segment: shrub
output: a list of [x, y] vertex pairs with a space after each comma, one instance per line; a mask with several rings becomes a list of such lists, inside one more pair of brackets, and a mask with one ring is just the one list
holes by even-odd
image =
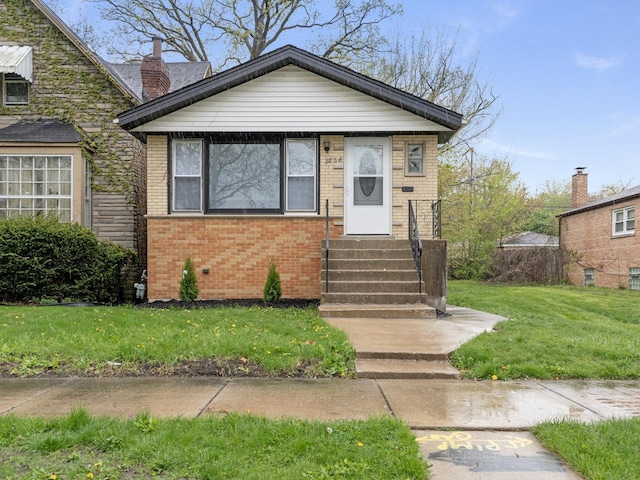
[[180, 284], [180, 293], [179, 291], [180, 300], [186, 302], [191, 302], [196, 300], [199, 292], [195, 270], [191, 257], [187, 257], [184, 265], [182, 277]]
[[281, 298], [282, 293], [281, 288], [281, 283], [280, 276], [276, 269], [275, 263], [271, 261], [268, 274], [263, 293], [263, 297], [264, 301], [268, 302], [275, 301]]
[[9, 302], [35, 301], [43, 298], [53, 301], [73, 300], [100, 303], [114, 303], [120, 300], [125, 267], [131, 267], [135, 257], [135, 251], [119, 245], [99, 240], [90, 229], [73, 223], [64, 223], [53, 217], [20, 218], [0, 220], [0, 299]]

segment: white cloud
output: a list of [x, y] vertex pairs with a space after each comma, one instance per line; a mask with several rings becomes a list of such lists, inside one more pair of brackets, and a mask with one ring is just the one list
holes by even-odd
[[610, 69], [622, 65], [623, 61], [623, 57], [621, 56], [599, 57], [587, 55], [580, 53], [576, 53], [574, 56], [574, 60], [577, 66], [587, 69], [601, 71]]
[[513, 146], [497, 142], [491, 139], [485, 139], [479, 144], [485, 149], [493, 152], [497, 155], [505, 155], [509, 158], [518, 157], [522, 157], [543, 160], [553, 160], [556, 158], [547, 152], [539, 150], [528, 150]]
[[502, 1], [491, 1], [491, 7], [499, 16], [504, 18], [508, 20], [512, 20], [518, 17], [520, 13], [516, 7], [511, 2], [502, 0]]
[[618, 114], [613, 116], [609, 129], [603, 136], [604, 139], [611, 139], [617, 137], [623, 137], [640, 132], [640, 116], [636, 116], [623, 114]]

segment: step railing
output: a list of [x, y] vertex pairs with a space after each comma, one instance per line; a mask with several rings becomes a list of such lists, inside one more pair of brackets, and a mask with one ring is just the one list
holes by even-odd
[[409, 229], [408, 234], [411, 246], [411, 249], [417, 274], [419, 287], [419, 293], [422, 293], [422, 269], [421, 265], [422, 249], [422, 242], [420, 236], [416, 214], [411, 200], [408, 201], [409, 223], [408, 221]]
[[325, 206], [325, 268], [325, 293], [329, 293], [329, 199], [326, 199]]

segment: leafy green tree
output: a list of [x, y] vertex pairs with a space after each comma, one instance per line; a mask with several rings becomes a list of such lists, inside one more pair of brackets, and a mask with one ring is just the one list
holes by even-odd
[[500, 239], [518, 231], [524, 208], [526, 197], [526, 188], [519, 182], [518, 173], [513, 171], [509, 162], [505, 159], [490, 158], [475, 156], [470, 151], [468, 156], [446, 156], [441, 165], [439, 177], [440, 196], [443, 202], [442, 237], [448, 241], [449, 273], [454, 278], [480, 279], [485, 277], [490, 268], [491, 254], [498, 244]]
[[526, 205], [526, 212], [520, 228], [523, 231], [529, 231], [544, 234], [557, 236], [559, 233], [559, 226], [557, 215], [571, 208], [571, 186], [570, 182], [562, 183], [555, 181], [547, 181], [543, 189], [534, 196], [528, 198]]
[[180, 286], [179, 296], [181, 301], [187, 302], [191, 302], [196, 300], [199, 292], [197, 279], [195, 272], [195, 268], [190, 256], [186, 258], [184, 266]]

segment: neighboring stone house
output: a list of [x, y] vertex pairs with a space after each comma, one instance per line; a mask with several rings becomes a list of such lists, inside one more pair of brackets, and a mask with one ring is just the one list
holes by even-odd
[[[165, 65], [161, 58], [159, 40], [154, 41], [154, 54], [133, 65], [118, 65], [104, 62], [40, 0], [0, 0], [0, 218], [22, 215], [55, 214], [64, 220], [77, 222], [92, 228], [98, 237], [138, 249], [141, 269], [145, 262], [145, 145], [113, 123], [117, 113], [139, 105], [148, 98], [171, 91], [171, 79], [166, 75], [176, 71], [175, 89], [210, 75], [208, 64], [194, 64], [189, 70], [180, 64], [176, 67]], [[150, 85], [143, 85], [140, 73], [146, 66], [152, 72]]]
[[[432, 201], [438, 198], [438, 145], [446, 142], [461, 126], [463, 116], [289, 45], [187, 87], [120, 114], [119, 125], [146, 143], [148, 155], [147, 185], [148, 289], [149, 300], [177, 298], [184, 261], [189, 255], [195, 263], [201, 298], [261, 298], [270, 261], [275, 262], [281, 278], [284, 298], [320, 298], [322, 249], [327, 237], [365, 239], [403, 239], [409, 249], [409, 200], [422, 200], [428, 215], [417, 215], [423, 241], [437, 236], [432, 223]], [[387, 294], [399, 299], [403, 295], [388, 289]], [[388, 280], [382, 287], [392, 288], [396, 280]], [[414, 288], [419, 291], [413, 270]]]
[[640, 202], [640, 185], [596, 201], [588, 202], [588, 175], [579, 169], [572, 179], [572, 209], [559, 215], [560, 225], [560, 244], [565, 256], [565, 275], [573, 285], [592, 285], [613, 288], [627, 288], [640, 291], [640, 237], [636, 235], [635, 222], [635, 211]]

